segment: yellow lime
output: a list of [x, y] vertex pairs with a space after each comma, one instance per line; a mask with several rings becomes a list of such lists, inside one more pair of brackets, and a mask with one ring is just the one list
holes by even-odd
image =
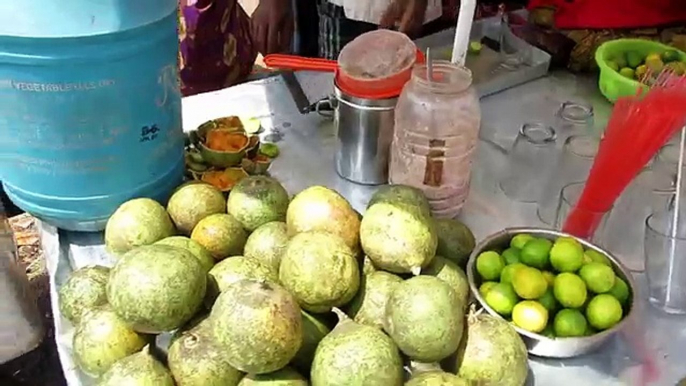
[[546, 271], [542, 271], [542, 273], [548, 284], [548, 287], [551, 288], [553, 287], [555, 278], [555, 274], [551, 273], [553, 272]]
[[664, 64], [660, 58], [648, 58], [645, 63], [647, 67], [653, 74], [657, 74], [663, 70], [664, 66]]
[[540, 298], [547, 291], [547, 283], [542, 273], [537, 269], [524, 266], [515, 270], [512, 280], [512, 284], [518, 296], [524, 299], [530, 300]]
[[684, 74], [684, 70], [680, 62], [670, 62], [665, 65], [665, 68], [669, 70], [675, 75], [679, 75], [679, 76]]
[[477, 272], [481, 275], [481, 277], [485, 280], [489, 281], [494, 280], [499, 280], [501, 272], [505, 265], [504, 260], [497, 252], [491, 251], [481, 253], [477, 258], [476, 263]]
[[611, 267], [608, 266], [601, 263], [593, 262], [583, 266], [579, 271], [579, 275], [584, 281], [589, 290], [598, 294], [608, 292], [613, 288], [615, 281], [615, 274]]
[[668, 63], [672, 62], [679, 61], [680, 57], [678, 51], [671, 49], [662, 53], [661, 58], [664, 63]]
[[585, 336], [587, 329], [587, 320], [580, 311], [573, 309], [563, 309], [557, 313], [554, 319], [554, 330], [557, 337], [576, 337]]
[[519, 300], [511, 284], [505, 283], [497, 283], [486, 293], [485, 298], [486, 304], [500, 314], [506, 316], [511, 314], [514, 307]]
[[485, 281], [487, 282], [483, 282], [479, 288], [479, 292], [483, 298], [485, 295], [499, 282], [489, 281]]
[[643, 60], [642, 56], [638, 53], [634, 51], [633, 51], [626, 53], [627, 62], [627, 66], [632, 68], [636, 68], [638, 66], [642, 64]]
[[511, 239], [510, 244], [511, 247], [514, 248], [521, 250], [527, 242], [533, 239], [534, 237], [528, 234], [517, 234]]
[[553, 289], [555, 297], [562, 306], [566, 308], [578, 308], [583, 306], [586, 301], [587, 295], [587, 289], [583, 280], [578, 276], [572, 273], [561, 273], [556, 276]]
[[603, 254], [592, 249], [588, 249], [585, 251], [585, 255], [591, 260], [589, 261], [593, 261], [605, 264], [605, 265], [612, 266], [612, 264], [610, 260], [604, 255]]
[[648, 70], [647, 66], [645, 65], [640, 65], [636, 68], [635, 73], [635, 77], [640, 80], [641, 79], [645, 76]]
[[648, 61], [652, 61], [657, 60], [662, 61], [662, 59], [660, 53], [655, 53], [655, 52], [647, 55], [645, 59], [646, 63]]
[[517, 270], [523, 267], [525, 268], [527, 267], [523, 264], [519, 263], [516, 263], [505, 266], [506, 267], [502, 270], [500, 278], [500, 282], [507, 283], [512, 283], [514, 275], [516, 271]]
[[619, 73], [623, 76], [630, 79], [634, 79], [635, 77], [635, 72], [632, 68], [626, 67], [624, 67], [620, 69]]
[[553, 245], [551, 241], [543, 238], [534, 238], [526, 243], [522, 249], [520, 257], [522, 263], [526, 265], [540, 269], [543, 269], [547, 267], [549, 262], [549, 254]]
[[589, 303], [586, 309], [586, 316], [590, 324], [595, 328], [599, 330], [605, 330], [610, 328], [617, 324], [622, 319], [623, 313], [622, 307], [619, 301], [614, 296], [607, 294], [601, 294], [594, 297]]
[[608, 293], [616, 298], [622, 305], [626, 305], [628, 299], [630, 294], [629, 292], [629, 288], [626, 282], [622, 279], [618, 277], [615, 277], [615, 282], [613, 287]]
[[516, 304], [512, 312], [512, 319], [515, 325], [526, 330], [537, 333], [543, 331], [547, 324], [548, 320], [548, 310], [542, 305], [536, 301], [526, 300]]
[[575, 272], [582, 266], [584, 258], [584, 251], [582, 245], [575, 240], [570, 241], [570, 239], [562, 239], [555, 242], [550, 252], [550, 263], [558, 272]]
[[612, 70], [617, 71], [619, 70], [619, 67], [616, 61], [612, 60], [607, 60], [606, 63]]
[[520, 261], [520, 250], [516, 248], [508, 248], [502, 252], [502, 256], [505, 260], [506, 264], [510, 264], [519, 263]]
[[557, 309], [557, 302], [555, 298], [553, 293], [552, 288], [548, 288], [548, 289], [544, 294], [544, 295], [537, 299], [539, 303], [545, 307], [548, 311], [552, 313], [553, 312]]

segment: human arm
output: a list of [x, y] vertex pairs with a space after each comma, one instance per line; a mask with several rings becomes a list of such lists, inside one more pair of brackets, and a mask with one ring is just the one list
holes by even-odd
[[294, 31], [294, 23], [293, 12], [290, 0], [260, 0], [259, 4], [255, 10], [251, 18], [251, 33], [253, 41], [259, 52], [265, 55], [268, 54], [287, 51], [290, 47]]

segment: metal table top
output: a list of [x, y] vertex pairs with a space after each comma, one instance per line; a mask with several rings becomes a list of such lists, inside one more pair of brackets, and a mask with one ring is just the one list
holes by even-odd
[[[333, 162], [335, 135], [332, 121], [314, 114], [300, 115], [281, 77], [274, 77], [215, 92], [186, 98], [183, 103], [184, 127], [188, 131], [209, 119], [230, 115], [262, 117], [265, 138], [278, 142], [282, 152], [269, 171], [293, 194], [313, 184], [324, 185], [337, 190], [361, 213], [376, 187], [356, 185], [340, 178], [334, 171]], [[471, 227], [478, 240], [509, 226], [542, 226], [535, 213], [535, 205], [511, 202], [498, 188], [500, 174], [508, 172], [504, 149], [511, 145], [522, 123], [533, 120], [552, 122], [554, 113], [561, 103], [568, 100], [583, 100], [593, 103], [599, 125], [606, 121], [611, 106], [599, 94], [594, 79], [580, 77], [564, 72], [560, 72], [482, 99], [482, 133], [485, 138], [480, 141], [474, 166], [470, 195], [460, 218]], [[531, 358], [531, 385], [614, 385], [633, 384], [637, 377], [638, 361], [626, 339], [618, 336], [596, 353], [574, 359], [562, 360]], [[686, 348], [686, 319], [667, 317], [652, 309], [645, 302], [638, 313], [641, 317], [631, 336], [644, 338], [654, 350], [650, 353], [660, 367], [661, 376], [656, 385], [673, 385], [686, 374], [686, 370], [677, 358], [683, 358]], [[53, 296], [71, 270], [93, 262], [109, 262], [109, 257], [104, 253], [101, 234], [81, 234], [58, 231], [43, 224], [43, 241], [51, 277]], [[313, 102], [331, 92], [331, 75], [299, 72], [298, 76], [309, 99]], [[67, 377], [72, 385], [87, 384], [79, 381], [68, 353], [71, 329], [56, 317], [56, 337]]]

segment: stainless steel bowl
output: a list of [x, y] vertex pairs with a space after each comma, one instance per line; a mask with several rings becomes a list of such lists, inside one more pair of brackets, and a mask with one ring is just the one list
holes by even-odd
[[478, 289], [481, 281], [476, 270], [475, 262], [478, 255], [483, 252], [496, 249], [503, 249], [507, 248], [512, 237], [518, 234], [525, 233], [536, 237], [554, 240], [560, 237], [570, 237], [577, 240], [587, 249], [592, 249], [606, 256], [613, 264], [615, 272], [619, 277], [625, 280], [630, 290], [630, 295], [623, 320], [612, 328], [587, 337], [549, 338], [514, 326], [527, 346], [529, 353], [537, 356], [555, 358], [568, 358], [582, 355], [594, 351], [627, 325], [628, 319], [633, 317], [636, 303], [634, 296], [637, 292], [635, 283], [627, 268], [622, 265], [616, 258], [606, 251], [586, 241], [562, 232], [551, 230], [535, 228], [508, 228], [486, 238], [477, 245], [470, 256], [467, 266], [467, 275], [472, 294], [486, 311], [494, 316], [501, 317], [498, 313], [489, 307], [481, 296]]

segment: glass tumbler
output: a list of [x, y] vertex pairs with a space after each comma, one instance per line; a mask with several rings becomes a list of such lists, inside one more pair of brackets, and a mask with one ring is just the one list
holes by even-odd
[[667, 175], [651, 169], [644, 169], [630, 184], [615, 203], [614, 208], [607, 221], [607, 225], [597, 243], [613, 253], [629, 270], [640, 272], [645, 270], [645, 259], [643, 253], [643, 236], [645, 232], [645, 218], [652, 213], [667, 210], [669, 204], [674, 192], [672, 181]]
[[599, 142], [595, 137], [584, 135], [568, 137], [564, 144], [562, 152], [558, 157], [557, 162], [551, 173], [547, 174], [547, 181], [543, 184], [544, 188], [540, 191], [540, 195], [538, 201], [537, 213], [540, 220], [546, 224], [553, 226], [555, 224], [556, 214], [560, 197], [560, 193], [563, 187], [568, 184], [578, 182], [584, 182], [588, 177], [593, 161], [598, 149]]
[[573, 135], [588, 135], [597, 137], [594, 128], [595, 123], [593, 106], [590, 103], [582, 102], [567, 101], [561, 104], [555, 115], [555, 126], [560, 143], [564, 143], [567, 138]]
[[[561, 230], [563, 227], [567, 218], [578, 201], [583, 191], [586, 182], [577, 182], [575, 183], [571, 183], [563, 187], [560, 193], [558, 206], [556, 212], [555, 229]], [[596, 242], [604, 232], [605, 226], [607, 222], [608, 216], [611, 210], [604, 212], [592, 212], [588, 211], [580, 213], [581, 215], [592, 218], [596, 224], [595, 231], [592, 237], [591, 236], [589, 241]], [[578, 235], [576, 236], [583, 237], [583, 235]]]
[[549, 163], [554, 158], [556, 134], [554, 129], [541, 123], [527, 123], [522, 126], [510, 152], [508, 158], [509, 167], [501, 178], [500, 187], [509, 198], [521, 202], [537, 202], [538, 193], [543, 182], [541, 177], [546, 175]]
[[677, 170], [677, 166], [679, 159], [679, 143], [670, 142], [661, 148], [655, 158], [653, 164], [654, 169], [659, 171], [669, 176], [674, 179], [676, 179]]
[[680, 215], [681, 220], [677, 225], [677, 231], [673, 236], [673, 216], [671, 211], [662, 211], [651, 214], [645, 221], [645, 232], [644, 247], [646, 266], [646, 275], [648, 283], [648, 297], [651, 304], [669, 314], [686, 314], [686, 258], [686, 224]]

